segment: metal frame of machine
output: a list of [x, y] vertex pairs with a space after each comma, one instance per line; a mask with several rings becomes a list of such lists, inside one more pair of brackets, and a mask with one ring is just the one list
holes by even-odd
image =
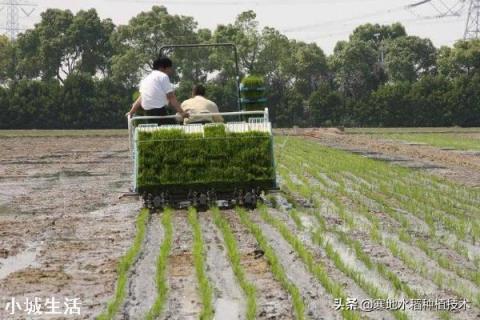
[[[151, 208], [162, 208], [166, 206], [179, 207], [186, 207], [191, 205], [201, 209], [214, 205], [222, 207], [229, 207], [237, 205], [254, 208], [262, 193], [271, 191], [277, 189], [276, 179], [273, 183], [267, 183], [253, 182], [245, 184], [232, 185], [222, 190], [220, 190], [211, 185], [199, 185], [192, 187], [188, 190], [185, 188], [179, 192], [170, 186], [163, 186], [159, 185], [155, 190], [139, 190], [136, 183], [138, 171], [137, 131], [142, 130], [177, 129], [181, 128], [187, 132], [203, 132], [203, 127], [208, 125], [200, 125], [196, 124], [186, 125], [168, 125], [160, 126], [148, 124], [136, 126], [136, 122], [155, 119], [172, 119], [176, 116], [148, 116], [132, 117], [128, 116], [129, 140], [130, 152], [133, 166], [132, 183], [132, 190], [139, 193], [143, 198], [145, 206]], [[258, 131], [269, 133], [271, 140], [273, 138], [268, 109], [263, 111], [246, 111], [209, 114], [210, 115], [219, 115], [224, 117], [241, 116], [256, 116], [260, 115], [263, 117], [252, 118], [247, 122], [226, 122], [225, 125], [228, 130], [240, 130], [236, 132]], [[272, 155], [272, 167], [275, 168], [273, 149], [270, 151]]]

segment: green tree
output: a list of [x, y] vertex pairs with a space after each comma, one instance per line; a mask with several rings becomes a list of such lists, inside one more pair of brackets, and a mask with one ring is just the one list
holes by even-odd
[[357, 105], [355, 109], [355, 117], [360, 124], [371, 126], [389, 127], [402, 126], [408, 126], [416, 115], [412, 101], [410, 101], [409, 96], [411, 89], [411, 84], [407, 82], [398, 82], [393, 84], [386, 84], [381, 86], [366, 99]]
[[364, 41], [352, 41], [350, 42], [340, 42], [336, 47], [333, 55], [330, 59], [331, 67], [335, 74], [334, 79], [336, 84], [347, 97], [354, 99], [358, 99], [367, 95], [385, 81], [385, 75], [382, 68], [379, 64], [377, 51]]
[[438, 68], [440, 73], [449, 77], [456, 77], [465, 74], [470, 74], [478, 72], [480, 69], [480, 40], [470, 40], [466, 41], [462, 40], [454, 44], [453, 48], [447, 47], [443, 47], [439, 50], [438, 59]]
[[368, 23], [360, 26], [356, 28], [350, 36], [350, 41], [360, 41], [369, 42], [373, 43], [376, 49], [380, 48], [381, 42], [406, 36], [406, 31], [403, 25], [399, 23], [395, 23], [391, 25], [387, 25], [373, 24]]
[[20, 35], [17, 42], [18, 70], [20, 77], [50, 79], [55, 78], [61, 81], [74, 72], [83, 72], [94, 76], [98, 70], [105, 73], [108, 67], [108, 61], [111, 54], [110, 36], [114, 28], [113, 24], [109, 19], [101, 21], [95, 10], [79, 11], [75, 16], [69, 10], [47, 9], [41, 16], [41, 21], [34, 28]]
[[450, 108], [449, 113], [451, 117], [450, 121], [445, 121], [452, 125], [456, 125], [469, 127], [480, 126], [480, 73], [476, 73], [472, 75], [463, 74], [454, 79], [450, 89], [447, 93]]
[[121, 83], [110, 78], [95, 80], [94, 84], [93, 103], [92, 101], [93, 110], [90, 110], [92, 118], [86, 125], [90, 128], [126, 128], [126, 122], [125, 113], [128, 111], [131, 104], [131, 98], [134, 93], [134, 89], [126, 89]]
[[62, 110], [60, 119], [61, 123], [64, 128], [71, 128], [80, 129], [89, 128], [96, 118], [96, 110], [94, 101], [95, 93], [95, 87], [94, 80], [88, 74], [76, 73], [67, 77], [63, 85], [62, 106]]
[[14, 45], [6, 36], [0, 35], [0, 84], [5, 83], [8, 79], [12, 79], [14, 76]]
[[13, 83], [9, 90], [9, 101], [8, 106], [9, 110], [8, 115], [8, 128], [26, 129], [33, 128], [38, 129], [59, 128], [58, 118], [57, 114], [62, 113], [61, 106], [61, 88], [57, 81], [20, 80], [20, 81]]
[[219, 25], [213, 34], [213, 38], [214, 42], [232, 42], [236, 44], [238, 48], [239, 57], [241, 68], [243, 73], [248, 74], [256, 73], [257, 62], [259, 53], [261, 50], [261, 37], [258, 26], [258, 21], [256, 21], [256, 15], [254, 11], [250, 10], [239, 14], [233, 24], [223, 25]]
[[[121, 81], [130, 86], [135, 86], [138, 82], [142, 73], [150, 71], [153, 64], [153, 60], [160, 55], [160, 50], [163, 45], [193, 43], [197, 42], [197, 37], [195, 31], [197, 24], [193, 18], [179, 15], [170, 15], [165, 7], [161, 6], [153, 6], [151, 10], [146, 12], [142, 12], [130, 20], [128, 25], [119, 26], [112, 39], [113, 39], [115, 54], [113, 58], [112, 73], [117, 81]], [[174, 63], [180, 64], [179, 58]]]
[[333, 90], [327, 85], [321, 85], [316, 91], [312, 93], [309, 99], [310, 114], [312, 119], [311, 120], [313, 126], [327, 126], [336, 125], [340, 124], [343, 114], [343, 102], [341, 96], [338, 92]]
[[293, 60], [295, 69], [292, 72], [296, 90], [307, 100], [311, 93], [318, 89], [322, 83], [327, 81], [328, 70], [326, 57], [323, 51], [315, 44], [308, 44], [301, 42], [293, 44], [294, 55], [289, 59]]
[[452, 124], [452, 110], [457, 106], [452, 105], [448, 98], [448, 92], [452, 90], [452, 82], [443, 76], [428, 75], [421, 78], [413, 84], [409, 95], [409, 99], [412, 103], [412, 118], [409, 124], [414, 127], [421, 126], [447, 126]]
[[436, 62], [436, 49], [430, 39], [424, 39], [414, 36], [406, 36], [404, 37], [399, 37], [387, 42], [386, 46], [385, 63], [389, 79], [393, 81], [407, 81], [411, 82], [416, 81], [421, 75], [430, 74], [434, 71]]

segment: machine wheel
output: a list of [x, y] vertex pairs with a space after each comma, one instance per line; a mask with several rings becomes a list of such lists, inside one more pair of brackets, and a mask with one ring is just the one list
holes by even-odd
[[255, 190], [253, 190], [251, 191], [246, 193], [243, 200], [244, 204], [245, 207], [252, 210], [256, 208], [257, 202], [257, 194]]
[[165, 200], [163, 194], [159, 195], [156, 195], [153, 200], [153, 206], [155, 209], [159, 209], [163, 208], [164, 204], [165, 204]]
[[198, 197], [198, 201], [196, 207], [197, 209], [201, 211], [205, 211], [208, 209], [209, 205], [209, 199], [207, 195], [208, 194], [201, 193]]
[[154, 199], [153, 195], [149, 193], [147, 196], [147, 198], [146, 202], [147, 206], [146, 206], [148, 209], [153, 210], [155, 209], [154, 204]]

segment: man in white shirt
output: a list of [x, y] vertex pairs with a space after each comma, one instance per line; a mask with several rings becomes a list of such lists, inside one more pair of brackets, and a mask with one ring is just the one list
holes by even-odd
[[192, 93], [192, 98], [184, 101], [181, 106], [183, 110], [189, 114], [189, 118], [184, 119], [184, 124], [200, 123], [223, 122], [223, 117], [217, 115], [211, 116], [207, 114], [214, 113], [219, 113], [218, 106], [212, 101], [205, 98], [206, 90], [204, 86], [200, 85], [194, 85]]
[[[179, 102], [178, 102], [172, 85], [169, 79], [169, 75], [172, 75], [174, 71], [172, 61], [166, 57], [160, 57], [153, 62], [153, 71], [141, 81], [139, 88], [140, 94], [139, 98], [135, 102], [127, 115], [132, 115], [140, 108], [144, 108], [146, 116], [166, 116], [167, 114], [166, 106], [171, 105], [181, 116], [185, 118], [188, 116], [181, 107]], [[171, 121], [165, 121], [163, 118], [155, 121], [153, 123], [164, 124], [171, 123]]]

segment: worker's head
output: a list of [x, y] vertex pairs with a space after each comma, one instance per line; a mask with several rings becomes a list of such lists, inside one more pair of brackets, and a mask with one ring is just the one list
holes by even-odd
[[204, 86], [199, 84], [193, 87], [192, 94], [193, 97], [198, 96], [205, 96], [206, 90]]
[[174, 70], [173, 69], [173, 64], [171, 60], [168, 57], [162, 56], [158, 58], [153, 62], [153, 70], [156, 70], [161, 71], [169, 75], [172, 75]]

